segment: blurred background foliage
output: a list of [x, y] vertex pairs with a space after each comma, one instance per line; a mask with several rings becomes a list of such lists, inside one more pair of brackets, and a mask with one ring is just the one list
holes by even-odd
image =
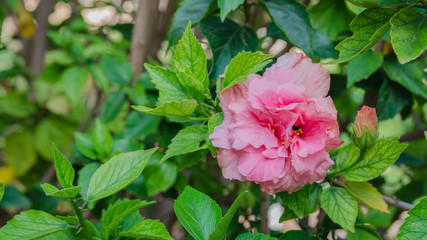
[[[154, 65], [168, 66], [171, 58], [171, 49], [191, 19], [195, 33], [207, 53], [211, 80], [219, 78], [232, 57], [241, 51], [260, 51], [274, 55], [273, 60], [289, 51], [303, 51], [316, 62], [325, 63], [339, 56], [334, 46], [352, 34], [349, 24], [355, 16], [364, 10], [362, 1], [326, 0], [303, 1], [295, 6], [295, 1], [284, 1], [276, 10], [268, 5], [278, 1], [267, 1], [269, 15], [260, 1], [253, 0], [232, 2], [209, 0], [116, 0], [104, 1], [81, 0], [1, 0], [0, 11], [1, 40], [0, 59], [0, 181], [6, 185], [5, 195], [0, 204], [0, 227], [21, 210], [32, 208], [58, 214], [71, 211], [69, 204], [53, 198], [46, 197], [40, 187], [40, 182], [54, 182], [53, 143], [63, 152], [78, 170], [78, 183], [87, 186], [90, 177], [100, 164], [116, 154], [156, 146], [160, 148], [142, 174], [121, 196], [156, 199], [157, 203], [144, 212], [149, 218], [160, 218], [168, 227], [175, 238], [182, 238], [182, 229], [178, 225], [172, 211], [172, 202], [187, 184], [211, 196], [222, 206], [229, 206], [240, 191], [251, 188], [239, 217], [228, 231], [236, 234], [259, 225], [259, 191], [257, 187], [248, 183], [233, 182], [223, 179], [216, 161], [206, 151], [160, 163], [161, 158], [172, 137], [187, 123], [177, 123], [165, 118], [144, 114], [131, 110], [130, 105], [157, 106], [158, 92], [142, 64], [148, 62]], [[377, 108], [380, 135], [388, 138], [397, 137], [411, 144], [394, 165], [372, 182], [384, 195], [393, 196], [410, 203], [427, 194], [427, 144], [424, 137], [427, 121], [427, 58], [425, 54], [405, 64], [399, 63], [390, 42], [390, 33], [386, 34], [372, 49], [346, 63], [322, 65], [330, 70], [332, 80], [330, 93], [337, 108], [342, 139], [349, 140], [349, 129], [357, 111], [362, 104]], [[372, 224], [384, 238], [392, 239], [397, 233], [398, 227], [404, 217], [401, 210], [390, 207], [392, 213], [388, 215], [366, 208], [361, 209], [357, 221]], [[101, 207], [114, 200], [108, 199], [90, 207], [93, 219], [99, 217]], [[274, 230], [299, 229], [298, 225], [276, 223], [271, 226]], [[365, 239], [362, 231], [348, 234], [347, 239]], [[389, 1], [394, 8], [415, 1]], [[286, 36], [278, 29], [284, 27], [297, 33]], [[289, 19], [276, 14], [292, 8]], [[323, 223], [324, 227], [334, 229], [334, 224], [326, 219]], [[279, 201], [273, 197], [271, 203]], [[219, 7], [226, 10], [219, 13]], [[271, 22], [270, 16], [276, 16]]]

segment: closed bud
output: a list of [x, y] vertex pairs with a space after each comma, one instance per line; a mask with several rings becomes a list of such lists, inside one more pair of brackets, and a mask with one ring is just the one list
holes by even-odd
[[354, 124], [354, 131], [357, 137], [361, 137], [366, 129], [368, 129], [370, 133], [371, 137], [375, 135], [377, 131], [378, 122], [375, 108], [371, 108], [367, 106], [364, 105], [361, 110], [357, 112], [357, 115]]

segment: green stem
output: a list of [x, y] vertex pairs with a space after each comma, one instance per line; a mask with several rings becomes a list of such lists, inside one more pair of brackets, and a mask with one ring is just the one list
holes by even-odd
[[84, 234], [85, 238], [89, 240], [93, 238], [88, 230], [87, 232], [88, 226], [85, 220], [82, 212], [77, 203], [77, 200], [73, 199], [73, 200], [70, 199], [71, 203], [72, 202], [74, 210], [78, 218], [80, 224], [82, 228], [83, 236]]
[[201, 117], [187, 117], [188, 120], [195, 121], [200, 121], [204, 122], [209, 120], [209, 118], [205, 117], [207, 118]]

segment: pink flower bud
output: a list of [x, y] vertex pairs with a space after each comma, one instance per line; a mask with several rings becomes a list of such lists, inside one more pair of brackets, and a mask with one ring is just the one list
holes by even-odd
[[364, 131], [366, 127], [369, 129], [371, 135], [373, 136], [376, 134], [378, 122], [375, 108], [371, 108], [367, 106], [364, 105], [361, 110], [357, 112], [357, 115], [354, 124], [354, 129], [355, 133], [358, 137], [362, 136]]

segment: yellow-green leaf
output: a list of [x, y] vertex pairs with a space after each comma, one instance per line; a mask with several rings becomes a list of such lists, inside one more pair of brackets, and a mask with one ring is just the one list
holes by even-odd
[[346, 190], [355, 197], [367, 205], [367, 206], [384, 213], [390, 213], [390, 211], [387, 206], [386, 202], [383, 200], [383, 196], [377, 191], [377, 189], [367, 182], [359, 182], [347, 181], [343, 183], [343, 184]]

